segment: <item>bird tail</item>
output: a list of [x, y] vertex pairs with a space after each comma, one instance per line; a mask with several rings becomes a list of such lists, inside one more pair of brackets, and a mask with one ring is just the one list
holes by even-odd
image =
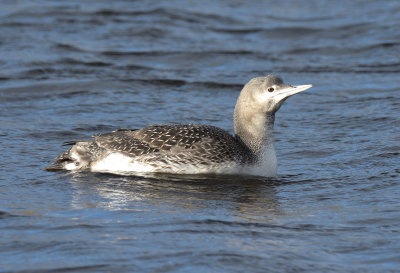
[[104, 149], [100, 148], [95, 142], [86, 140], [79, 141], [75, 141], [65, 142], [62, 146], [69, 145], [73, 146], [67, 151], [58, 156], [53, 163], [52, 165], [44, 169], [47, 171], [72, 170], [81, 170], [89, 168], [92, 161], [96, 159], [100, 155], [104, 152]]
[[52, 165], [44, 169], [44, 170], [52, 172], [56, 171], [65, 170], [65, 165], [69, 163], [73, 163], [74, 161], [74, 160], [71, 156], [71, 150], [70, 150], [63, 153], [55, 159], [55, 160], [52, 164]]

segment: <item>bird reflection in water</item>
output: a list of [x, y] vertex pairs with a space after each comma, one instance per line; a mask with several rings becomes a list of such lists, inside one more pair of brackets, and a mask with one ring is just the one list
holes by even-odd
[[228, 217], [259, 220], [263, 218], [268, 219], [277, 214], [281, 214], [276, 194], [276, 187], [282, 181], [267, 179], [262, 177], [242, 176], [198, 175], [186, 175], [154, 174], [143, 176], [119, 176], [115, 175], [84, 172], [72, 174], [71, 182], [74, 187], [72, 206], [77, 209], [89, 207], [95, 207], [110, 210], [130, 210], [138, 212], [153, 211], [162, 211], [172, 213], [195, 213], [200, 210], [210, 210], [207, 214], [211, 216], [221, 214]]

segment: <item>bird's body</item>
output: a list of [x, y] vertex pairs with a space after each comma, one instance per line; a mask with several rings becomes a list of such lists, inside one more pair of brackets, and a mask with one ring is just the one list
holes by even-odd
[[[282, 86], [293, 91], [296, 87], [290, 87], [284, 84], [280, 78], [273, 76], [254, 78], [244, 87], [236, 105], [234, 117], [235, 132], [234, 136], [216, 126], [202, 125], [151, 125], [142, 129], [120, 130], [109, 133], [96, 135], [93, 140], [71, 142], [72, 148], [59, 156], [48, 170], [89, 170], [95, 172], [105, 172], [121, 174], [144, 173], [182, 173], [189, 174], [208, 173], [231, 174], [249, 174], [267, 176], [276, 176], [277, 163], [273, 144], [272, 131], [274, 120], [274, 114], [279, 108], [285, 97], [280, 98], [276, 103], [268, 102], [268, 95], [265, 99], [261, 93], [270, 92], [264, 89], [273, 88], [277, 90]], [[301, 86], [296, 93], [312, 86]], [[256, 88], [260, 92], [255, 92]]]

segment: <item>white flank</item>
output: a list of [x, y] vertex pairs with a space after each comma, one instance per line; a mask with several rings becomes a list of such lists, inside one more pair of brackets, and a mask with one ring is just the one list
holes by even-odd
[[92, 162], [91, 171], [98, 172], [120, 173], [143, 172], [154, 172], [154, 167], [135, 161], [130, 157], [124, 155], [120, 153], [112, 153], [107, 156], [101, 160], [96, 162]]

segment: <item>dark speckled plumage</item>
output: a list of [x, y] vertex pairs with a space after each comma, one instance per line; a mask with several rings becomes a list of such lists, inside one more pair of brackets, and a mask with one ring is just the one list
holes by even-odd
[[[74, 142], [68, 144], [77, 144], [72, 149], [82, 158], [84, 162], [94, 162], [109, 153], [118, 152], [130, 157], [134, 160], [140, 157], [142, 161], [155, 167], [161, 163], [168, 164], [168, 161], [179, 161], [186, 164], [195, 166], [200, 165], [206, 166], [217, 163], [228, 162], [237, 162], [241, 164], [250, 163], [255, 160], [254, 155], [237, 137], [234, 137], [227, 132], [215, 126], [187, 124], [189, 125], [151, 125], [142, 129], [120, 130], [103, 134], [95, 135], [93, 140]], [[65, 162], [73, 162], [70, 151], [67, 151], [59, 156], [51, 167], [47, 168], [48, 171], [62, 169]], [[163, 168], [167, 168], [164, 164]]]
[[184, 152], [188, 152], [199, 155], [202, 154], [206, 156], [204, 159], [216, 163], [224, 161], [237, 161], [242, 162], [251, 160], [251, 153], [239, 140], [220, 128], [214, 126], [198, 125], [190, 125], [151, 125], [139, 130], [120, 130], [110, 133], [95, 136], [95, 143], [101, 147], [111, 151], [120, 152], [132, 157], [145, 155], [155, 153], [161, 153], [171, 151], [175, 153]]

